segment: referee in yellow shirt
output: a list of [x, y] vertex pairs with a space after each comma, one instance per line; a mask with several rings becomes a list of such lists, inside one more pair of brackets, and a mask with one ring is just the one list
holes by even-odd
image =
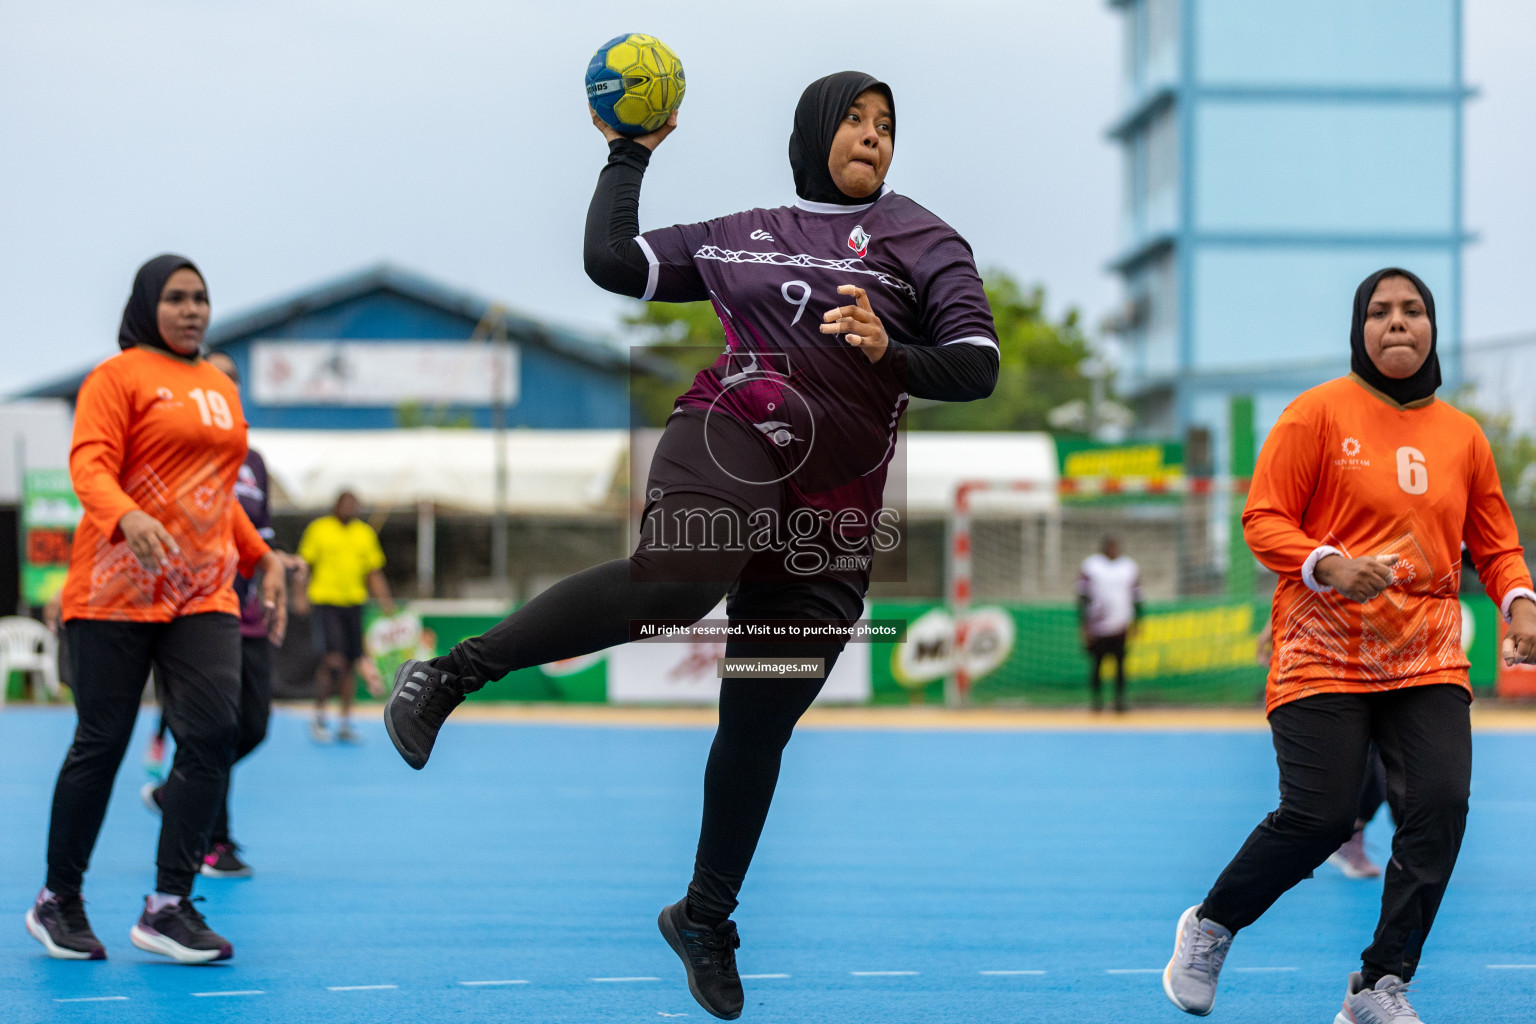
[[382, 571], [386, 561], [374, 529], [358, 518], [358, 498], [346, 490], [338, 496], [331, 515], [314, 520], [305, 528], [297, 554], [310, 565], [309, 600], [316, 647], [323, 653], [317, 676], [316, 716], [311, 728], [312, 738], [319, 743], [332, 742], [325, 718], [327, 701], [333, 691], [340, 696], [341, 716], [334, 740], [354, 744], [360, 739], [349, 724], [354, 692], [353, 674], [363, 669], [362, 609], [371, 593], [386, 614], [394, 614], [395, 607]]

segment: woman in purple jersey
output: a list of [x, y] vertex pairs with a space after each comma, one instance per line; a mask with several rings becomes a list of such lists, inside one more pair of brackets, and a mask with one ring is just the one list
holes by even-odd
[[[712, 301], [726, 331], [727, 349], [677, 401], [652, 462], [639, 544], [633, 556], [595, 566], [552, 586], [482, 636], [467, 639], [442, 657], [401, 667], [384, 714], [391, 739], [412, 768], [425, 765], [444, 718], [472, 691], [510, 671], [625, 644], [636, 620], [698, 621], [726, 595], [729, 619], [849, 624], [861, 617], [871, 558], [894, 525], [880, 506], [897, 423], [909, 397], [963, 402], [989, 396], [997, 379], [998, 351], [991, 313], [968, 245], [942, 220], [884, 185], [895, 142], [891, 88], [864, 73], [842, 72], [811, 83], [798, 104], [789, 149], [797, 199], [792, 206], [751, 210], [705, 222], [640, 233], [637, 213], [642, 179], [654, 149], [676, 128], [676, 116], [658, 131], [637, 138], [620, 135], [593, 117], [610, 146], [586, 222], [585, 265], [591, 280], [608, 290], [643, 300]], [[693, 877], [685, 898], [661, 911], [659, 928], [685, 965], [689, 988], [706, 1010], [723, 1019], [739, 1017], [744, 1000], [733, 952], [740, 944], [730, 917], [768, 812], [786, 743], [823, 679], [729, 678], [722, 682], [718, 727], [706, 768], [703, 818]], [[727, 658], [819, 658], [830, 672], [844, 641], [776, 643], [732, 639]]]

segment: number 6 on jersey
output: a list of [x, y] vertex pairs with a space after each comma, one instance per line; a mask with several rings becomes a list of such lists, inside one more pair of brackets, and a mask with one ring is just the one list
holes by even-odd
[[1428, 488], [1428, 474], [1423, 453], [1418, 449], [1408, 446], [1397, 448], [1396, 455], [1397, 475], [1400, 488], [1405, 492], [1412, 495], [1424, 494]]

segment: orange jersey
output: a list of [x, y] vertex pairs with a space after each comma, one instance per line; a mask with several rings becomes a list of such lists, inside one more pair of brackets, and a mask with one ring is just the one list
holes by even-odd
[[[1281, 576], [1273, 605], [1274, 652], [1267, 687], [1266, 712], [1295, 699], [1324, 692], [1371, 692], [1413, 685], [1453, 683], [1466, 687], [1469, 663], [1461, 647], [1460, 568], [1464, 541], [1489, 595], [1506, 615], [1516, 595], [1536, 598], [1512, 517], [1502, 494], [1490, 447], [1474, 419], [1437, 399], [1415, 408], [1401, 408], [1351, 376], [1334, 380], [1303, 393], [1286, 409], [1262, 447], [1243, 518], [1245, 540], [1258, 559]], [[1346, 557], [1397, 555], [1392, 584], [1369, 603], [1356, 603], [1317, 583], [1313, 572], [1318, 559], [1333, 552]]]
[[[78, 395], [70, 460], [71, 480], [85, 512], [74, 537], [71, 563], [62, 596], [64, 618], [164, 622], [180, 616], [206, 612], [239, 613], [231, 583], [236, 570], [248, 575], [268, 549], [234, 497], [234, 486], [247, 450], [247, 427], [234, 383], [204, 360], [193, 365], [155, 351], [131, 349], [101, 363], [85, 380]], [[160, 575], [149, 574], [131, 552], [118, 525], [125, 513], [140, 510], [160, 521], [181, 549], [164, 563]]]

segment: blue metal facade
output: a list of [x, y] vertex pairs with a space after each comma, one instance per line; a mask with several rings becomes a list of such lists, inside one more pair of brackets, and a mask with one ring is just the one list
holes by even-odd
[[1114, 262], [1128, 293], [1120, 387], [1138, 409], [1143, 430], [1163, 437], [1200, 425], [1223, 437], [1229, 395], [1254, 395], [1262, 431], [1300, 390], [1347, 371], [1350, 299], [1359, 280], [1384, 265], [1414, 269], [1436, 293], [1442, 368], [1450, 389], [1460, 381], [1463, 112], [1469, 93], [1463, 83], [1461, 0], [1291, 0], [1283, 5], [1245, 0], [1113, 0], [1125, 23], [1125, 112], [1110, 131], [1125, 151], [1125, 199], [1120, 254]]
[[[621, 429], [629, 427], [629, 362], [627, 354], [600, 341], [527, 319], [472, 295], [448, 289], [428, 279], [388, 266], [380, 266], [310, 289], [231, 320], [216, 318], [207, 338], [208, 346], [232, 355], [246, 381], [253, 380], [251, 349], [256, 341], [313, 340], [339, 341], [466, 342], [480, 326], [483, 335], [495, 325], [518, 350], [518, 400], [507, 409], [507, 426], [543, 429]], [[251, 427], [294, 429], [379, 429], [400, 426], [400, 408], [326, 404], [300, 405], [261, 405], [246, 387], [244, 410]], [[427, 408], [428, 415], [450, 421], [467, 419], [480, 428], [492, 426], [490, 407]], [[80, 373], [34, 390], [35, 396], [73, 397], [85, 375]]]

